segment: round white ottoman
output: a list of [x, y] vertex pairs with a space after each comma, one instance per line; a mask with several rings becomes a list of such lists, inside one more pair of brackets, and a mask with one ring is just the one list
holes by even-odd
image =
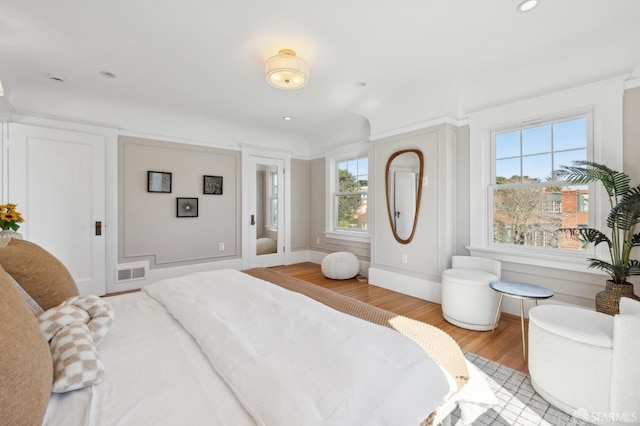
[[358, 259], [353, 253], [345, 252], [336, 252], [325, 256], [321, 264], [321, 270], [326, 277], [332, 279], [349, 279], [358, 275], [360, 267]]
[[450, 323], [462, 328], [473, 330], [484, 331], [492, 329], [499, 301], [499, 295], [489, 287], [489, 283], [500, 279], [501, 271], [501, 263], [495, 260], [465, 256], [452, 256], [452, 269], [444, 270], [442, 274], [442, 309], [444, 318]]

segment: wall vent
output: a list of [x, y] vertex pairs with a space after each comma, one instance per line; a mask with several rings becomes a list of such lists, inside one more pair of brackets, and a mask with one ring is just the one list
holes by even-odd
[[143, 266], [137, 266], [133, 267], [119, 269], [117, 271], [117, 282], [123, 282], [144, 279], [146, 276], [146, 268]]

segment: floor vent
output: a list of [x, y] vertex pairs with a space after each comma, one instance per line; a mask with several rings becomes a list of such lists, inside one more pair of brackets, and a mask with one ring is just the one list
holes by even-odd
[[146, 275], [146, 267], [131, 267], [133, 268], [117, 269], [117, 282], [122, 282], [135, 280], [144, 279]]

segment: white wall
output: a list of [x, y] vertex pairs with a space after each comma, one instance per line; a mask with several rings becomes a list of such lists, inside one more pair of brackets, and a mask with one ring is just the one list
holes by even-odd
[[[455, 248], [455, 152], [456, 138], [455, 127], [444, 124], [375, 141], [372, 158], [375, 187], [373, 213], [371, 264], [369, 275], [369, 283], [435, 301], [440, 301], [440, 276], [442, 271], [448, 267], [449, 259]], [[427, 184], [423, 183], [421, 202], [413, 240], [407, 244], [401, 244], [394, 238], [388, 217], [385, 188], [385, 171], [387, 162], [393, 153], [407, 149], [419, 149], [424, 157], [424, 177]], [[407, 262], [403, 263], [405, 255]]]

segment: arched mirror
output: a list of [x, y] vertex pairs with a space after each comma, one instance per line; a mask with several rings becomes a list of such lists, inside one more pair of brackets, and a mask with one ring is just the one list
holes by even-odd
[[386, 166], [385, 179], [388, 216], [395, 240], [405, 245], [411, 241], [415, 233], [421, 198], [423, 175], [423, 156], [421, 151], [416, 149], [409, 149], [396, 152], [389, 159]]

